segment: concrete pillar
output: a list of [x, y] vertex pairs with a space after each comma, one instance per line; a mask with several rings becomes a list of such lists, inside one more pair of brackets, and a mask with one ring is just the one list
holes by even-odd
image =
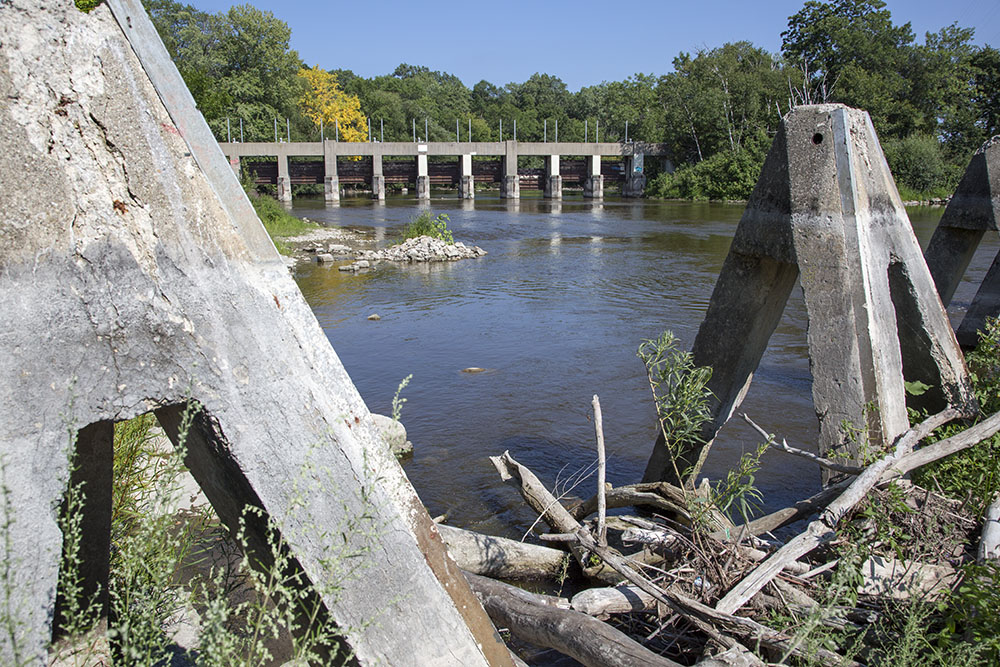
[[592, 156], [587, 156], [587, 170], [584, 185], [584, 198], [603, 199], [603, 189], [604, 185], [601, 170], [601, 155], [594, 155]]
[[[813, 400], [820, 426], [819, 451], [824, 457], [858, 461], [862, 446], [885, 447], [909, 427], [903, 377], [938, 387], [946, 402], [968, 412], [975, 404], [962, 355], [898, 195], [867, 113], [838, 104], [795, 107], [783, 120], [737, 230], [692, 349], [694, 364], [714, 368], [708, 387], [714, 392], [710, 420], [701, 437], [708, 443], [741, 403], [798, 277], [805, 298]], [[683, 471], [698, 460], [705, 447], [694, 442], [683, 445], [679, 461], [672, 462], [661, 440], [655, 447], [645, 472], [645, 479], [674, 479], [674, 466]], [[908, 329], [918, 332], [923, 344], [920, 369], [929, 373], [915, 376], [905, 364], [900, 349], [910, 339], [897, 333]]]
[[545, 156], [545, 164], [546, 174], [544, 186], [544, 197], [552, 199], [562, 199], [562, 178], [560, 174], [560, 155]]
[[382, 153], [376, 150], [372, 156], [372, 198], [381, 201], [385, 201], [385, 181], [383, 173]]
[[459, 196], [463, 199], [474, 199], [475, 195], [474, 178], [472, 168], [472, 154], [464, 154], [459, 156]]
[[644, 155], [640, 153], [635, 155], [624, 157], [624, 180], [622, 188], [622, 196], [630, 198], [643, 197], [646, 181], [646, 177], [644, 173]]
[[[0, 189], [0, 209], [18, 230], [17, 243], [0, 243], [0, 298], [5, 326], [0, 342], [0, 444], [3, 494], [0, 558], [4, 564], [0, 664], [43, 663], [49, 644], [63, 538], [57, 520], [75, 449], [90, 460], [79, 472], [102, 488], [85, 487], [87, 498], [109, 497], [109, 422], [155, 410], [175, 439], [180, 405], [195, 404], [189, 453], [192, 471], [224, 523], [236, 529], [248, 503], [263, 517], [246, 525], [253, 563], [270, 551], [254, 549], [277, 533], [292, 565], [282, 573], [312, 583], [330, 621], [343, 630], [342, 644], [357, 665], [511, 665], [511, 659], [379, 431], [378, 426], [249, 204], [139, 0], [109, 0], [83, 22], [73, 4], [13, 0], [13, 11], [0, 11], [4, 86], [20, 92], [0, 105], [0, 182], [20, 182], [20, 190]], [[52, 154], [31, 140], [38, 109], [49, 103], [52, 90], [80, 91], [69, 119], [51, 116], [62, 128]], [[143, 184], [142, 195], [109, 217], [110, 202], [126, 187], [125, 175]], [[74, 211], [75, 242], [52, 244], [65, 225], [53, 211]], [[75, 67], [80, 53], [63, 45], [72, 44], [95, 57], [88, 68]], [[47, 39], [37, 39], [38, 26], [45, 26]]]
[[235, 154], [228, 157], [230, 166], [239, 179], [240, 175], [240, 156]]
[[417, 198], [425, 200], [430, 198], [430, 184], [428, 172], [428, 157], [425, 153], [421, 153], [416, 156], [417, 171], [416, 184]]
[[[943, 303], [948, 306], [985, 232], [997, 232], [1000, 218], [1000, 139], [995, 137], [983, 145], [973, 156], [928, 245], [925, 257]], [[963, 348], [973, 348], [977, 343], [978, 331], [984, 327], [986, 317], [1000, 315], [1000, 253], [991, 265], [958, 329], [957, 338]]]
[[336, 142], [325, 139], [323, 146], [324, 158], [324, 194], [326, 203], [336, 203], [340, 201], [340, 192], [337, 165]]
[[286, 202], [291, 202], [292, 198], [288, 161], [288, 154], [281, 152], [277, 157], [278, 166], [277, 187], [277, 197], [279, 201]]
[[505, 154], [503, 164], [503, 180], [501, 186], [501, 197], [507, 199], [519, 199], [520, 187], [519, 188], [517, 141], [509, 140], [505, 142]]

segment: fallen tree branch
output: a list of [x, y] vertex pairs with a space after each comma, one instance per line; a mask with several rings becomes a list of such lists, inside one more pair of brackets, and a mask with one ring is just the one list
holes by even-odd
[[564, 551], [504, 538], [485, 535], [439, 523], [437, 528], [445, 542], [452, 557], [461, 569], [477, 574], [496, 578], [516, 580], [545, 578], [556, 579], [566, 574], [568, 554]]
[[554, 649], [588, 666], [599, 667], [631, 667], [642, 665], [657, 667], [681, 667], [678, 663], [653, 653], [618, 630], [586, 614], [550, 606], [538, 600], [539, 596], [507, 584], [473, 574], [466, 574], [470, 586], [497, 627], [505, 627], [518, 639], [539, 647]]
[[[939, 426], [961, 415], [957, 409], [948, 408], [913, 427], [898, 437], [894, 451], [868, 467], [836, 498], [830, 503], [817, 520], [811, 522], [804, 532], [799, 534], [757, 567], [731, 589], [715, 606], [718, 611], [731, 614], [737, 610], [783, 570], [786, 564], [797, 560], [820, 545], [830, 541], [836, 536], [835, 528], [846, 513], [864, 498], [870, 490], [880, 483], [893, 466], [910, 453], [915, 445]], [[1000, 419], [996, 427], [1000, 430]]]
[[[609, 548], [600, 547], [584, 529], [577, 533], [582, 546], [596, 554], [631, 583], [672, 610], [682, 615], [701, 629], [728, 648], [732, 648], [737, 643], [731, 638], [718, 632], [712, 625], [719, 625], [726, 631], [742, 637], [748, 644], [759, 643], [778, 650], [787, 651], [791, 654], [816, 660], [825, 665], [847, 667], [864, 667], [828, 649], [806, 650], [797, 646], [787, 637], [781, 633], [749, 619], [725, 613], [672, 591], [666, 591], [632, 568], [623, 557]], [[758, 660], [756, 664], [763, 664]]]
[[[645, 506], [659, 511], [676, 515], [689, 522], [690, 517], [687, 511], [683, 491], [667, 482], [656, 482], [628, 485], [611, 489], [606, 491], [606, 508], [616, 508], [638, 506]], [[573, 508], [571, 513], [575, 519], [582, 520], [597, 510], [597, 494]]]

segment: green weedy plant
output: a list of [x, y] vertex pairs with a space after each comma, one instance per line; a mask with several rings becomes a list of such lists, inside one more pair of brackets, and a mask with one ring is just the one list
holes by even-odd
[[636, 353], [646, 366], [648, 380], [653, 396], [660, 428], [677, 480], [693, 480], [697, 477], [707, 452], [707, 448], [703, 448], [700, 458], [694, 465], [685, 470], [679, 470], [678, 463], [686, 449], [704, 442], [701, 436], [701, 429], [710, 416], [709, 405], [713, 395], [707, 385], [712, 373], [711, 367], [695, 367], [691, 354], [678, 348], [678, 340], [671, 331], [666, 330], [657, 338], [642, 341]]
[[392, 402], [392, 419], [398, 422], [400, 418], [402, 406], [408, 399], [400, 397], [402, 391], [409, 383], [413, 376], [410, 374], [401, 381], [396, 390]]
[[[912, 478], [918, 484], [926, 488], [932, 488], [949, 497], [969, 502], [971, 506], [979, 516], [1000, 491], [1000, 433], [962, 451], [914, 471]], [[966, 357], [974, 392], [980, 406], [978, 421], [1000, 410], [1000, 320], [988, 317], [985, 326], [980, 332], [977, 347]], [[947, 438], [967, 428], [968, 424], [952, 423], [940, 429], [928, 440], [933, 441]]]
[[455, 243], [452, 233], [448, 228], [448, 223], [451, 221], [447, 214], [439, 214], [434, 218], [429, 210], [423, 210], [416, 218], [412, 219], [404, 230], [403, 236], [404, 240], [421, 236], [427, 236], [444, 241], [449, 244]]

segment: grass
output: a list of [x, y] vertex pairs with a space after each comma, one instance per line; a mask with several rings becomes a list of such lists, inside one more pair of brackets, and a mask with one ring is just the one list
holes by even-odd
[[286, 255], [291, 254], [291, 250], [282, 240], [301, 235], [318, 228], [316, 224], [304, 221], [292, 215], [276, 200], [268, 196], [248, 193], [250, 201], [279, 252]]

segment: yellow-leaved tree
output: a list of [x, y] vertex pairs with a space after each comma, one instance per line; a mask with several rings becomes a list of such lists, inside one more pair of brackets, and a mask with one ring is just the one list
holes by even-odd
[[299, 69], [298, 75], [305, 83], [304, 91], [299, 101], [303, 113], [314, 122], [318, 129], [322, 124], [325, 128], [325, 136], [331, 138], [335, 136], [335, 123], [339, 128], [339, 137], [341, 141], [360, 142], [368, 140], [368, 127], [366, 118], [361, 114], [360, 101], [357, 96], [347, 94], [341, 89], [334, 75], [317, 67]]

